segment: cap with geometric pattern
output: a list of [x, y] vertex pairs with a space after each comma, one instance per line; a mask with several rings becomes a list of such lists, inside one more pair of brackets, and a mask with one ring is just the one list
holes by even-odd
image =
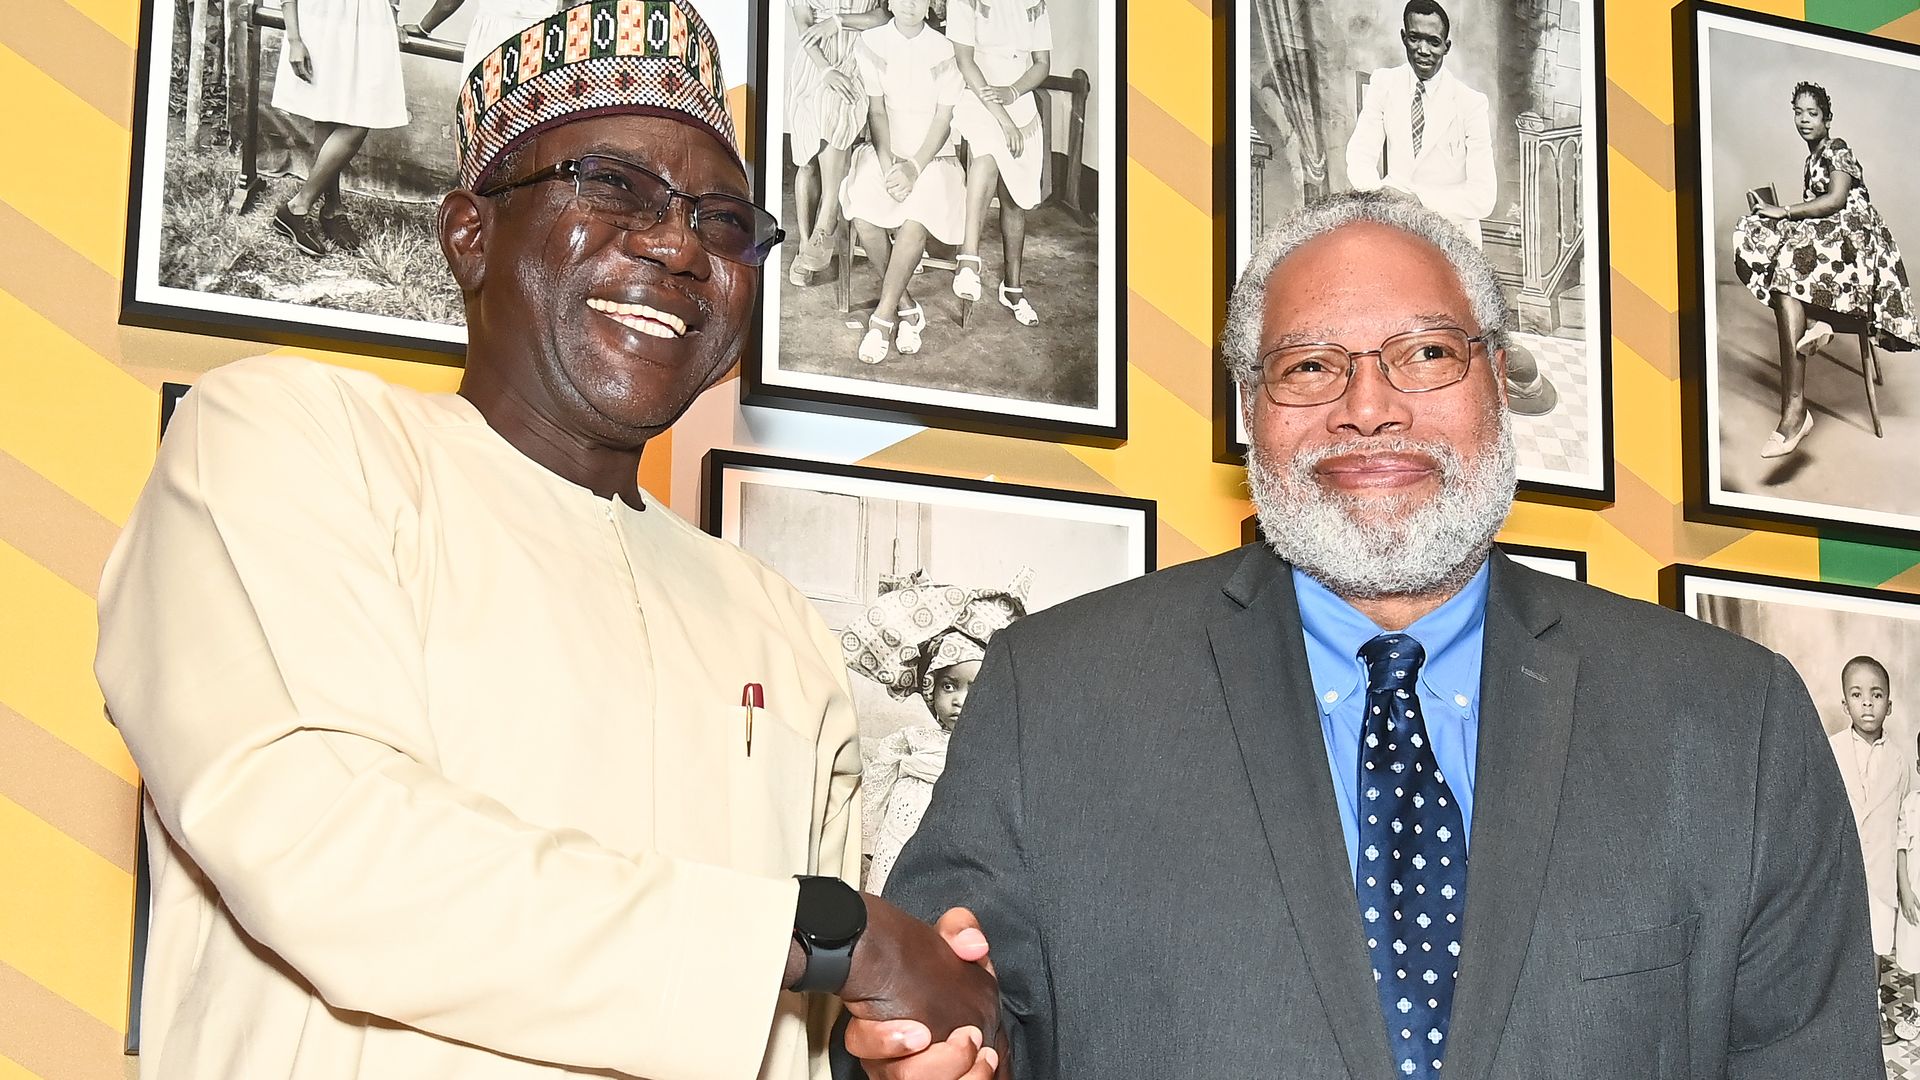
[[460, 186], [473, 189], [507, 153], [545, 129], [586, 117], [610, 114], [653, 114], [687, 122], [714, 135], [745, 168], [725, 101], [725, 87], [716, 38], [688, 0], [583, 0], [535, 23], [497, 45], [468, 73], [456, 104]]

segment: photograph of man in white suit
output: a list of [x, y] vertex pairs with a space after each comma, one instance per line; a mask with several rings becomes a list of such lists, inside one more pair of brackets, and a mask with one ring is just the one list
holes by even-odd
[[1408, 63], [1372, 71], [1369, 77], [1359, 118], [1345, 150], [1349, 182], [1363, 192], [1388, 188], [1403, 190], [1462, 229], [1475, 244], [1481, 243], [1480, 220], [1493, 212], [1497, 196], [1487, 97], [1442, 68], [1451, 45], [1449, 16], [1436, 0], [1408, 0], [1400, 36]]

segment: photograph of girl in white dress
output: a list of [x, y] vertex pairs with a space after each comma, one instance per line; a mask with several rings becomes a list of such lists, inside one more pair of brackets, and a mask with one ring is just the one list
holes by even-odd
[[[435, 215], [441, 197], [456, 184], [455, 102], [468, 70], [494, 48], [572, 0], [153, 0], [142, 28], [142, 75], [129, 241], [130, 319], [245, 336], [292, 334], [321, 341], [367, 341], [457, 356], [465, 340], [462, 300], [439, 248]], [[749, 76], [750, 13], [737, 2], [701, 5], [737, 84]]]
[[1701, 279], [1683, 282], [1703, 307], [1702, 385], [1706, 395], [1700, 466], [1709, 506], [1738, 515], [1844, 522], [1920, 534], [1920, 488], [1910, 482], [1911, 447], [1920, 436], [1920, 328], [1907, 258], [1920, 241], [1920, 152], [1904, 102], [1920, 101], [1920, 50], [1898, 43], [1866, 45], [1810, 26], [1703, 11], [1697, 18], [1695, 69], [1701, 183], [1697, 244]]
[[866, 401], [876, 411], [950, 410], [1097, 426], [1117, 425], [1117, 190], [1120, 155], [1114, 77], [1115, 11], [1086, 0], [784, 0], [784, 18], [767, 25], [764, 112], [770, 133], [765, 185], [789, 235], [777, 281], [769, 279], [760, 357], [751, 359], [750, 385], [775, 396], [796, 390]]

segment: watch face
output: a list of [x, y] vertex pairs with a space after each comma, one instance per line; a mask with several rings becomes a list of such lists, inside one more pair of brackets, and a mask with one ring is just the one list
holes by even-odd
[[865, 927], [866, 911], [864, 900], [858, 892], [837, 878], [815, 877], [802, 879], [796, 916], [796, 927], [815, 944], [827, 948], [839, 948], [858, 936]]

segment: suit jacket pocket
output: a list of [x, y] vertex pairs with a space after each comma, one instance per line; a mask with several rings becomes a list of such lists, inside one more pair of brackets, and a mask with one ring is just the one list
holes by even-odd
[[1579, 940], [1576, 944], [1581, 979], [1592, 980], [1662, 969], [1682, 963], [1690, 953], [1698, 916], [1693, 915], [1682, 921], [1668, 926], [1628, 931]]
[[1573, 958], [1579, 978], [1572, 986], [1581, 1069], [1575, 1074], [1583, 1080], [1668, 1080], [1686, 1075], [1689, 1035], [1687, 966], [1698, 921], [1697, 914], [1672, 925], [1614, 933], [1576, 940]]

